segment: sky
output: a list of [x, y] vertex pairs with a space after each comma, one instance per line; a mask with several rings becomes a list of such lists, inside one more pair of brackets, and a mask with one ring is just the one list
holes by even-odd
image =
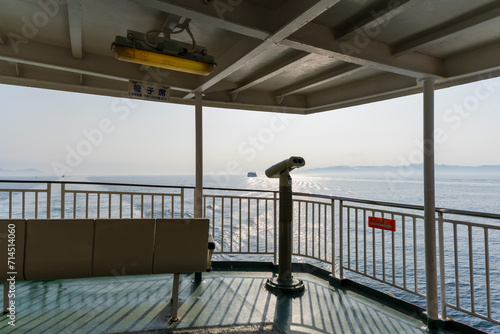
[[[195, 168], [194, 106], [189, 106], [13, 86], [0, 85], [0, 168], [10, 170], [34, 168], [54, 176], [67, 175], [194, 174]], [[203, 108], [204, 174], [245, 175], [249, 170], [262, 174], [267, 167], [291, 156], [303, 156], [308, 169], [342, 165], [353, 166], [388, 165], [396, 166], [422, 162], [422, 93], [396, 99], [326, 112], [307, 116], [210, 108]], [[500, 165], [500, 77], [435, 91], [436, 163], [467, 166], [488, 165]]]

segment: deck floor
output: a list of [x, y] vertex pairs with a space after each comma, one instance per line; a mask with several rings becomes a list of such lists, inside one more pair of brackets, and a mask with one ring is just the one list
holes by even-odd
[[293, 298], [286, 295], [275, 295], [264, 289], [264, 282], [272, 275], [267, 272], [214, 272], [204, 274], [202, 283], [195, 283], [192, 275], [181, 275], [179, 298], [179, 323], [170, 323], [171, 307], [170, 300], [173, 275], [133, 276], [46, 281], [20, 282], [16, 283], [16, 316], [15, 327], [9, 325], [7, 316], [3, 315], [0, 322], [0, 333], [112, 333], [135, 332], [162, 333], [326, 333], [425, 333], [425, 325], [420, 321], [351, 291], [332, 287], [325, 281], [309, 274], [297, 273], [295, 277], [303, 280], [306, 288], [302, 296]]

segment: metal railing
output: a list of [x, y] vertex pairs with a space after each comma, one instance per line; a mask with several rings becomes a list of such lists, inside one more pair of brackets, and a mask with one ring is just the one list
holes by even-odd
[[[382, 289], [394, 288], [420, 298], [425, 296], [425, 284], [423, 206], [418, 206], [294, 192], [293, 253], [296, 261], [307, 261], [330, 272], [337, 278], [351, 277], [367, 279]], [[0, 181], [0, 218], [6, 219], [22, 218], [144, 218], [193, 217], [194, 187], [102, 183], [66, 182]], [[500, 325], [500, 300], [493, 298], [500, 294], [500, 215], [438, 208], [436, 210], [441, 313], [443, 318], [452, 310]], [[216, 243], [215, 253], [223, 256], [230, 255], [237, 260], [255, 256], [261, 260], [267, 257], [277, 264], [278, 256], [278, 192], [262, 190], [205, 188], [203, 196], [203, 216], [210, 219], [210, 227]], [[395, 231], [387, 231], [368, 227], [368, 217], [388, 218], [395, 221]]]

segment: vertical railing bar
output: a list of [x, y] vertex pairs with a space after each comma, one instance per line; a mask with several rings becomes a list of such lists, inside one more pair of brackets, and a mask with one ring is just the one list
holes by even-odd
[[64, 219], [65, 217], [65, 184], [63, 183], [61, 183], [61, 219]]
[[363, 243], [364, 247], [363, 247], [364, 269], [364, 273], [366, 276], [367, 272], [367, 233], [366, 229], [367, 225], [366, 212], [367, 211], [364, 207], [363, 212]]
[[331, 198], [331, 236], [332, 234], [331, 240], [332, 250], [331, 248], [332, 254], [332, 276], [336, 278], [335, 271], [335, 267], [336, 261], [335, 254], [336, 256], [335, 247], [335, 219], [334, 221], [335, 213], [334, 208], [335, 204], [335, 200]]
[[[212, 227], [213, 231], [212, 232], [215, 239], [215, 196], [212, 196], [212, 223], [213, 221]], [[221, 241], [222, 243], [222, 240]]]
[[302, 205], [300, 200], [296, 201], [296, 202], [298, 206], [298, 244], [297, 242], [298, 247], [297, 254], [302, 254], [301, 251], [301, 242], [302, 238], [301, 227], [301, 219], [302, 221], [301, 209]]
[[12, 191], [9, 191], [9, 219], [12, 219]]
[[[161, 208], [162, 206], [161, 213], [161, 217], [164, 218], [166, 217], [164, 217], [165, 209], [165, 195], [162, 195], [162, 201]], [[182, 199], [181, 200], [182, 202]]]
[[25, 219], [25, 210], [26, 212], [25, 203], [25, 196], [26, 192], [24, 191], [22, 191], [22, 219]]
[[144, 194], [141, 194], [141, 218], [145, 217], [144, 216]]
[[119, 197], [120, 201], [120, 218], [124, 217], [123, 216], [123, 201], [122, 203], [123, 199], [123, 195], [121, 192]]
[[415, 282], [414, 280], [415, 289], [415, 293], [418, 293], [418, 271], [417, 260], [418, 262], [417, 253], [417, 244], [416, 225], [416, 218], [417, 217], [413, 216], [413, 244], [414, 272], [414, 276]]
[[453, 234], [454, 246], [454, 250], [455, 270], [455, 281], [456, 297], [456, 301], [457, 307], [460, 307], [459, 278], [458, 256], [457, 231], [457, 224], [453, 222], [453, 230], [454, 236]]
[[323, 205], [324, 218], [323, 221], [323, 228], [324, 240], [323, 244], [324, 254], [323, 259], [324, 257], [324, 261], [327, 261], [327, 205], [325, 202]]
[[358, 241], [359, 243], [358, 235], [359, 231], [358, 230], [358, 216], [359, 208], [356, 208], [355, 211], [355, 262], [356, 272], [360, 271], [359, 270], [359, 248]]
[[269, 200], [267, 197], [265, 200], [265, 253], [268, 253], [268, 204]]
[[339, 263], [339, 273], [340, 279], [343, 279], [343, 201], [339, 199]]
[[351, 222], [350, 215], [350, 209], [348, 206], [347, 211], [347, 245], [348, 261], [347, 268], [351, 269], [351, 253], [350, 244], [351, 246], [350, 237], [350, 225], [351, 227], [350, 220]]
[[234, 197], [231, 197], [230, 200], [230, 251], [232, 254], [233, 250], [233, 208], [234, 202], [233, 204]]
[[475, 303], [474, 286], [474, 282], [473, 255], [473, 249], [472, 232], [472, 228], [469, 224], [468, 228], [469, 246], [469, 262], [470, 282], [470, 288], [471, 306], [471, 310], [474, 314], [475, 310]]
[[206, 196], [203, 196], [203, 217], [206, 218]]
[[315, 253], [315, 215], [315, 206], [313, 202], [311, 203], [312, 211], [312, 219], [311, 224], [312, 224], [311, 228], [312, 236], [311, 242], [312, 246], [312, 256], [314, 259]]
[[184, 218], [184, 214], [185, 208], [184, 210], [185, 204], [185, 197], [184, 188], [181, 188], [180, 194], [181, 206], [181, 218]]
[[[315, 204], [314, 202], [310, 205], [312, 205], [312, 245], [312, 255], [314, 259], [316, 253], [316, 249], [315, 244], [316, 244], [315, 240], [317, 239], [318, 241], [320, 240], [319, 235], [316, 237], [315, 229], [316, 221], [316, 215]], [[318, 247], [319, 249], [319, 244]]]
[[407, 277], [406, 272], [407, 274], [406, 265], [406, 227], [405, 229], [406, 223], [406, 215], [402, 215], [402, 251], [403, 259], [402, 257], [403, 265], [403, 285], [404, 289], [407, 289]]
[[[175, 197], [172, 193], [172, 195], [170, 195], [171, 207], [171, 218], [172, 218], [176, 217], [174, 216], [175, 206]], [[181, 212], [181, 218], [182, 216], [183, 212], [182, 214]], [[181, 201], [181, 205], [182, 207], [182, 203]]]
[[76, 191], [74, 192], [73, 193], [73, 219], [76, 219], [76, 201], [77, 195]]
[[312, 256], [314, 259], [315, 253], [315, 215], [315, 206], [313, 202], [311, 203], [312, 211], [312, 222], [311, 220], [312, 228], [311, 226], [312, 233], [312, 237], [311, 241], [312, 247]]
[[247, 201], [247, 249], [249, 253], [251, 251], [250, 240], [250, 204], [250, 198], [248, 198]]
[[259, 212], [260, 200], [258, 199], [256, 199], [256, 223], [257, 231], [256, 236], [257, 234], [256, 245], [257, 247], [256, 252], [259, 252], [260, 244], [260, 233], [259, 228], [260, 230], [259, 222]]
[[305, 217], [306, 221], [306, 250], [304, 254], [307, 255], [309, 254], [309, 207], [306, 201], [304, 201], [304, 206], [306, 209]]
[[[277, 254], [278, 250], [277, 243], [278, 238], [277, 233], [277, 222], [278, 224], [277, 215], [277, 192], [274, 192], [273, 199], [274, 211], [273, 215], [274, 225], [274, 247], [273, 245], [274, 253], [274, 264], [277, 264]], [[300, 241], [300, 230], [299, 232], [299, 243]]]
[[223, 254], [224, 250], [224, 203], [225, 197], [221, 196], [221, 251]]
[[[395, 236], [394, 238], [395, 232], [393, 231], [391, 231], [392, 247], [392, 283], [395, 284], [396, 284], [395, 277], [396, 279], [395, 268]], [[394, 213], [391, 214], [391, 219], [395, 221], [394, 217], [395, 219]]]
[[52, 185], [51, 183], [47, 183], [47, 190], [46, 194], [47, 198], [47, 204], [46, 202], [47, 208], [47, 219], [50, 219], [51, 217], [51, 191]]
[[[372, 259], [373, 273], [373, 277], [376, 278], [376, 242], [375, 244], [376, 237], [376, 233], [375, 229], [372, 228], [371, 232], [372, 234]], [[375, 213], [372, 209], [371, 212], [371, 216], [375, 216]]]
[[39, 218], [38, 217], [38, 193], [39, 192], [35, 191], [35, 219]]
[[86, 207], [85, 212], [86, 210], [85, 216], [86, 220], [88, 218], [89, 210], [89, 192], [85, 192], [86, 196]]
[[238, 219], [239, 223], [239, 251], [241, 254], [242, 250], [242, 206], [241, 204], [242, 198], [239, 198], [238, 202], [239, 204], [239, 215]]
[[492, 317], [491, 306], [491, 298], [490, 279], [490, 275], [489, 254], [489, 241], [488, 228], [484, 227], [483, 229], [484, 231], [485, 253], [485, 264], [486, 286], [487, 308], [487, 314], [489, 319], [493, 318]]
[[97, 217], [99, 220], [100, 216], [100, 192], [98, 192], [97, 195]]
[[446, 308], [447, 304], [446, 299], [445, 273], [445, 267], [444, 258], [445, 260], [444, 251], [444, 233], [443, 218], [443, 214], [440, 210], [438, 213], [438, 234], [439, 252], [440, 274], [439, 272], [440, 278], [440, 286], [441, 308], [441, 314], [443, 319], [446, 319]]
[[[242, 252], [241, 241], [241, 235], [243, 230], [241, 228], [241, 198], [239, 198], [238, 201], [238, 218], [239, 232], [238, 232], [240, 240], [239, 247], [238, 245], [240, 253]], [[274, 260], [274, 263], [276, 263], [276, 256]]]
[[111, 218], [111, 214], [112, 200], [112, 194], [110, 193], [107, 195], [109, 196], [108, 201], [108, 218]]
[[155, 194], [151, 195], [151, 218], [154, 218], [154, 199], [155, 195], [153, 195]]
[[[382, 260], [382, 279], [385, 283], [386, 279], [386, 273], [385, 266], [386, 268], [385, 259], [385, 252], [386, 254], [385, 247], [385, 230], [381, 230], [382, 248], [381, 252]], [[381, 218], [382, 217], [384, 217], [384, 215], [382, 211], [380, 211]]]
[[[133, 215], [133, 206], [134, 196], [131, 192], [130, 195], [130, 218], [134, 218]], [[142, 210], [142, 204], [141, 206], [141, 212]]]

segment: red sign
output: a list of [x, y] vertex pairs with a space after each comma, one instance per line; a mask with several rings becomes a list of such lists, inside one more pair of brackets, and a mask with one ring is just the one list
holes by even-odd
[[368, 225], [369, 227], [382, 229], [384, 230], [395, 231], [396, 227], [395, 224], [395, 220], [382, 218], [378, 217], [369, 217], [368, 220]]

